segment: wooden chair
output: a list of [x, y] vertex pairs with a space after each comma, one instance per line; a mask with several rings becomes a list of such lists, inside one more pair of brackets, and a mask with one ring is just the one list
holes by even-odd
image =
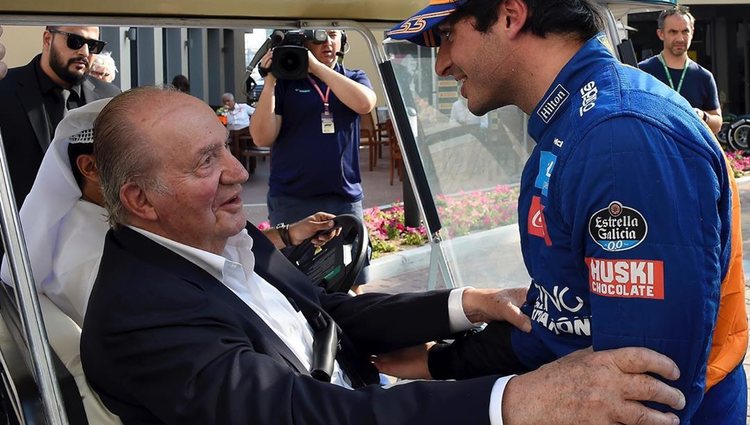
[[368, 147], [369, 151], [369, 171], [373, 171], [376, 165], [377, 157], [377, 150], [379, 146], [375, 125], [371, 113], [360, 114], [360, 147]]
[[241, 130], [229, 130], [229, 143], [230, 151], [238, 160], [242, 161], [241, 152], [244, 145], [244, 140], [250, 137], [249, 132], [249, 127]]
[[257, 158], [261, 158], [264, 162], [266, 158], [271, 156], [271, 148], [267, 147], [260, 147], [254, 144], [251, 136], [248, 134], [239, 137], [241, 156], [244, 164], [249, 173], [253, 174], [257, 164]]
[[398, 173], [399, 181], [403, 180], [403, 167], [404, 165], [402, 153], [398, 144], [393, 125], [391, 120], [389, 118], [384, 124], [388, 136], [388, 140], [390, 148], [390, 185], [393, 185], [394, 177], [394, 172]]
[[[389, 118], [388, 117], [389, 115], [387, 107], [376, 107], [376, 122], [375, 124], [377, 136], [377, 140], [383, 145], [389, 145], [388, 140], [388, 135], [386, 127], [386, 122]], [[379, 158], [382, 158], [382, 149], [379, 149]]]

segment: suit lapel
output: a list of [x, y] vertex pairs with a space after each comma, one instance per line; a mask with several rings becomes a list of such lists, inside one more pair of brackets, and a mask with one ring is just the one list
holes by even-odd
[[252, 250], [255, 257], [255, 272], [276, 288], [299, 307], [307, 318], [309, 313], [320, 312], [327, 315], [318, 302], [317, 293], [320, 289], [314, 286], [307, 277], [299, 270], [279, 251], [273, 245], [256, 227], [250, 224], [246, 228], [249, 234], [253, 239], [253, 246]]
[[[249, 234], [253, 239], [253, 246], [252, 250], [255, 257], [255, 271], [268, 282], [273, 285], [299, 307], [308, 320], [319, 312], [326, 318], [336, 325], [333, 319], [321, 306], [318, 300], [318, 295], [322, 288], [317, 287], [280, 252], [271, 243], [254, 225], [248, 223], [247, 230]], [[358, 388], [369, 384], [378, 383], [379, 377], [377, 370], [368, 362], [366, 357], [360, 355], [346, 336], [340, 331], [340, 349], [336, 357], [349, 378], [353, 387]]]
[[86, 77], [81, 84], [81, 88], [82, 102], [89, 103], [97, 99], [96, 91], [96, 87], [90, 79], [91, 77]]
[[36, 59], [26, 66], [28, 69], [21, 73], [18, 80], [16, 93], [23, 108], [26, 112], [32, 128], [35, 134], [37, 141], [45, 153], [51, 142], [49, 124], [46, 111], [36, 76], [36, 71], [34, 68], [36, 65]]
[[253, 327], [257, 329], [263, 334], [264, 338], [268, 339], [277, 351], [279, 355], [285, 359], [298, 373], [309, 375], [309, 370], [305, 368], [298, 358], [291, 350], [267, 324], [256, 314], [254, 310], [247, 305], [243, 301], [224, 285], [209, 275], [208, 277], [212, 282], [204, 287], [207, 292], [222, 300], [231, 308], [241, 316], [246, 318], [252, 323]]
[[241, 317], [249, 321], [252, 327], [262, 333], [282, 358], [299, 373], [309, 375], [309, 371], [305, 368], [297, 357], [269, 326], [246, 304], [227, 287], [201, 268], [178, 254], [131, 229], [126, 227], [122, 227], [114, 232], [116, 239], [134, 255], [138, 256], [148, 263], [152, 263], [154, 258], [159, 258], [159, 267], [167, 270], [181, 279], [197, 285], [226, 304]]

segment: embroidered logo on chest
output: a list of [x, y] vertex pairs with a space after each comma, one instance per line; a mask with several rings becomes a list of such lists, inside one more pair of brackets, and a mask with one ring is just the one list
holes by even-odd
[[582, 104], [579, 110], [579, 116], [583, 117], [583, 114], [594, 108], [597, 98], [598, 90], [594, 81], [589, 81], [580, 91], [582, 98]]
[[544, 101], [542, 106], [538, 109], [537, 113], [545, 123], [549, 123], [552, 118], [569, 97], [569, 93], [562, 85], [558, 84], [557, 86]]

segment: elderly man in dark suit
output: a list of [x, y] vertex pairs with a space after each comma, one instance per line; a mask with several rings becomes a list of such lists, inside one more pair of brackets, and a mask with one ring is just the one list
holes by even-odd
[[88, 76], [93, 54], [100, 53], [106, 43], [99, 40], [99, 27], [58, 26], [44, 28], [42, 52], [27, 65], [9, 70], [6, 78], [0, 81], [0, 127], [7, 156], [16, 203], [19, 208], [30, 190], [44, 154], [52, 139], [56, 127], [66, 111], [101, 98], [111, 97], [121, 92], [117, 87]]
[[410, 346], [466, 329], [475, 321], [507, 320], [527, 330], [531, 323], [511, 301], [513, 291], [466, 288], [417, 294], [388, 295], [371, 293], [355, 296], [325, 293], [281, 255], [259, 231], [245, 220], [241, 195], [248, 173], [226, 148], [227, 132], [206, 104], [187, 94], [154, 88], [138, 88], [114, 98], [102, 111], [94, 126], [96, 163], [112, 227], [106, 237], [103, 256], [85, 316], [81, 344], [81, 357], [87, 377], [106, 405], [126, 424], [224, 425], [271, 424], [340, 425], [351, 424], [487, 424], [494, 423], [601, 424], [606, 415], [623, 423], [666, 424], [673, 418], [649, 409], [633, 400], [653, 400], [679, 409], [684, 403], [683, 395], [644, 372], [651, 371], [673, 380], [680, 373], [666, 357], [642, 348], [577, 354], [522, 376], [507, 378], [492, 376], [453, 382], [416, 382], [382, 389], [368, 355]]

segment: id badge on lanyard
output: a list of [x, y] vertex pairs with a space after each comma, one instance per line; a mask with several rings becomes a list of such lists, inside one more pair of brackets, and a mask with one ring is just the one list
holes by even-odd
[[328, 101], [330, 93], [330, 87], [327, 87], [325, 95], [324, 96], [320, 88], [317, 84], [312, 78], [308, 76], [308, 80], [318, 93], [323, 103], [324, 109], [321, 115], [321, 128], [322, 134], [335, 134], [335, 128], [333, 116], [329, 108], [329, 103]]
[[332, 113], [330, 112], [328, 103], [324, 103], [324, 110], [321, 115], [321, 119], [322, 133], [325, 134], [331, 134], [335, 133], [335, 129], [333, 117]]

